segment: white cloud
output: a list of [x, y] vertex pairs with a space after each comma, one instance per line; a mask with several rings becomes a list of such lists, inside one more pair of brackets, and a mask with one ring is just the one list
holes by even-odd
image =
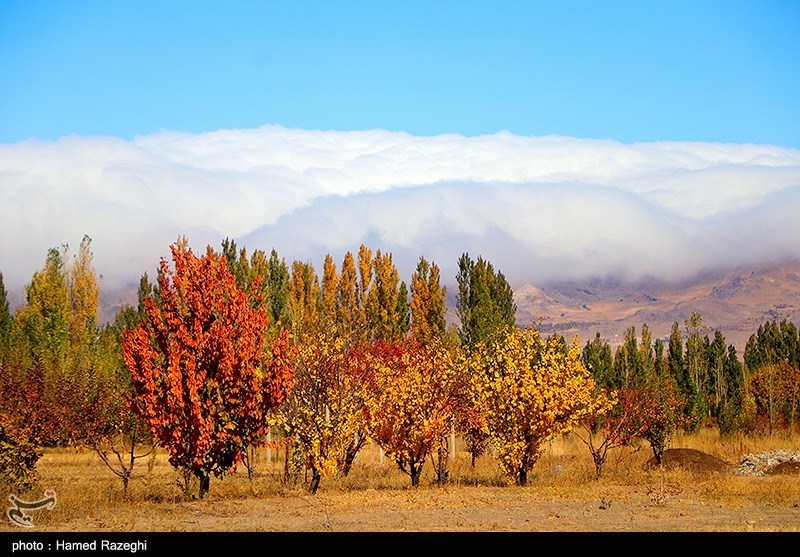
[[66, 137], [54, 142], [31, 141], [0, 146], [0, 268], [13, 301], [21, 298], [23, 286], [43, 263], [47, 249], [65, 243], [76, 247], [84, 233], [92, 237], [96, 270], [104, 276], [103, 288], [112, 289], [137, 281], [142, 272], [152, 271], [178, 235], [186, 235], [193, 246], [216, 245], [227, 235], [250, 249], [276, 247], [287, 260], [311, 260], [320, 266], [325, 252], [340, 258], [346, 250], [356, 250], [361, 242], [393, 253], [407, 280], [420, 254], [438, 262], [446, 279], [453, 276], [456, 259], [464, 251], [490, 259], [513, 282], [611, 274], [633, 279], [649, 275], [674, 281], [714, 267], [763, 262], [781, 257], [800, 257], [800, 151], [765, 145], [694, 143], [622, 143], [555, 136], [525, 137], [504, 133], [475, 137], [448, 135], [426, 137], [376, 130], [355, 132], [313, 131], [267, 126], [261, 128], [197, 134], [163, 132], [126, 141], [111, 137]]

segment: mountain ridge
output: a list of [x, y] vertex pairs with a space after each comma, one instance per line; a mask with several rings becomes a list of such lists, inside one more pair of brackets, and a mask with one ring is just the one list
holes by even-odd
[[800, 261], [787, 261], [776, 265], [738, 268], [722, 272], [708, 273], [675, 284], [652, 280], [629, 283], [613, 279], [607, 280], [565, 281], [540, 286], [524, 284], [514, 289], [518, 326], [537, 324], [543, 333], [557, 332], [567, 339], [577, 335], [583, 345], [598, 333], [613, 346], [620, 343], [626, 329], [633, 326], [639, 333], [643, 324], [647, 324], [654, 338], [667, 338], [675, 321], [684, 332], [684, 322], [694, 312], [700, 314], [709, 333], [719, 330], [741, 355], [748, 339], [763, 322], [784, 319], [800, 323]]

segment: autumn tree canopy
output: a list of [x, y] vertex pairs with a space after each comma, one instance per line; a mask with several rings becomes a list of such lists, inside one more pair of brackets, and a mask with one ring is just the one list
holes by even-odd
[[361, 433], [364, 405], [364, 390], [358, 367], [352, 365], [351, 353], [353, 349], [348, 340], [331, 329], [322, 329], [303, 335], [295, 361], [295, 371], [293, 388], [285, 401], [276, 409], [277, 422], [298, 444], [303, 454], [306, 467], [311, 471], [310, 492], [316, 492], [322, 478], [334, 473], [342, 466], [353, 438]]
[[484, 421], [484, 428], [497, 452], [502, 468], [518, 485], [526, 485], [528, 473], [544, 450], [546, 441], [557, 435], [570, 431], [579, 420], [594, 410], [598, 400], [593, 397], [594, 381], [580, 360], [580, 347], [576, 339], [565, 355], [554, 338], [542, 339], [536, 329], [513, 329], [485, 344], [480, 344], [467, 361], [473, 376], [472, 391], [475, 406]]
[[270, 348], [265, 342], [269, 320], [267, 307], [251, 303], [250, 296], [238, 285], [223, 256], [218, 255], [208, 246], [206, 256], [197, 257], [183, 239], [170, 246], [174, 269], [162, 258], [158, 280], [160, 304], [150, 298], [145, 301], [147, 321], [122, 335], [124, 361], [130, 371], [136, 395], [134, 409], [150, 427], [155, 437], [169, 453], [171, 465], [191, 471], [200, 481], [200, 497], [207, 493], [211, 474], [218, 477], [236, 468], [247, 446], [261, 439], [266, 432], [268, 412], [284, 400], [291, 385], [291, 359], [293, 354], [286, 333], [279, 335]]
[[412, 486], [418, 486], [425, 461], [450, 428], [455, 398], [455, 361], [441, 343], [424, 346], [411, 336], [392, 343], [381, 341], [374, 343], [360, 355], [360, 365], [364, 366], [363, 378], [367, 390], [365, 414], [369, 436], [384, 450], [387, 456], [395, 460], [401, 470], [410, 476]]

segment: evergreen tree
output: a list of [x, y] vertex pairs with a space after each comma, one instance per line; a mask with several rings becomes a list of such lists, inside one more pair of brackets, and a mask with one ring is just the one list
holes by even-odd
[[250, 283], [250, 263], [247, 258], [246, 248], [238, 249], [235, 241], [226, 237], [222, 242], [222, 254], [225, 258], [229, 269], [235, 278], [238, 286], [244, 289], [249, 289]]
[[8, 344], [10, 340], [12, 324], [12, 316], [10, 312], [10, 307], [6, 290], [4, 284], [2, 272], [0, 272], [0, 361], [2, 361], [4, 356], [8, 349]]
[[402, 335], [399, 326], [398, 303], [399, 282], [400, 284], [399, 274], [393, 262], [392, 253], [382, 253], [377, 249], [373, 261], [372, 280], [369, 287], [367, 306], [367, 314], [368, 326], [373, 340], [380, 340], [391, 341], [398, 340]]
[[717, 416], [718, 424], [721, 433], [728, 433], [740, 427], [744, 421], [743, 396], [743, 391], [745, 379], [743, 365], [738, 358], [736, 349], [733, 345], [729, 345], [723, 367], [723, 375], [726, 388], [723, 400]]
[[459, 259], [457, 276], [458, 294], [456, 303], [457, 313], [460, 321], [459, 336], [462, 344], [470, 349], [515, 325], [516, 304], [513, 299], [513, 291], [502, 273], [494, 269], [491, 263], [484, 260], [480, 257], [474, 262], [465, 252]]
[[613, 372], [613, 355], [609, 343], [603, 340], [599, 332], [597, 332], [593, 340], [587, 342], [582, 351], [581, 358], [584, 365], [591, 374], [598, 387], [612, 389], [618, 388]]
[[653, 362], [653, 367], [656, 375], [660, 376], [669, 374], [669, 364], [668, 359], [665, 355], [665, 347], [663, 339], [656, 339], [653, 346], [653, 351], [654, 355]]
[[267, 300], [270, 316], [270, 323], [273, 328], [280, 328], [288, 325], [289, 319], [289, 282], [290, 276], [287, 264], [283, 258], [279, 259], [276, 249], [272, 249], [268, 263], [269, 272], [268, 277]]
[[410, 307], [408, 297], [408, 289], [405, 282], [401, 281], [398, 291], [396, 304], [397, 326], [397, 337], [400, 338], [404, 337], [408, 331], [410, 324]]
[[655, 364], [653, 350], [653, 339], [648, 325], [644, 323], [641, 329], [641, 341], [639, 347], [639, 362], [642, 380], [647, 380], [652, 376], [655, 370]]

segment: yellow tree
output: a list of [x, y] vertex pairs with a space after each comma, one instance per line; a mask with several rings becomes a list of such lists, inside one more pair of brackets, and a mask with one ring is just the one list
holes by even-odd
[[360, 429], [364, 403], [363, 386], [357, 367], [349, 365], [351, 348], [345, 338], [327, 328], [302, 336], [295, 362], [293, 390], [277, 411], [277, 421], [294, 440], [303, 453], [305, 465], [311, 472], [309, 491], [315, 494], [322, 478], [334, 473], [345, 457], [348, 446]]
[[449, 352], [440, 343], [424, 346], [411, 337], [392, 342], [377, 341], [362, 353], [359, 359], [367, 391], [365, 410], [366, 423], [369, 435], [399, 467], [402, 471], [410, 476], [412, 486], [418, 486], [425, 461], [436, 447], [440, 439], [448, 432], [455, 398], [455, 363]]
[[553, 338], [543, 340], [535, 328], [523, 330], [516, 327], [485, 345], [480, 344], [468, 359], [472, 374], [472, 394], [476, 408], [484, 420], [484, 428], [497, 453], [502, 468], [517, 485], [526, 485], [528, 473], [541, 455], [548, 440], [560, 434], [568, 432], [586, 415], [594, 411], [594, 381], [581, 362], [579, 345], [576, 338], [566, 355]]
[[294, 261], [292, 265], [292, 270], [289, 285], [289, 298], [288, 303], [292, 332], [296, 336], [316, 328], [319, 322], [320, 308], [320, 293], [318, 277], [312, 264]]
[[337, 296], [338, 276], [335, 264], [332, 257], [328, 254], [324, 259], [323, 274], [321, 288], [321, 317], [324, 324], [329, 327], [334, 325], [336, 321], [336, 312]]
[[[446, 328], [445, 316], [446, 310], [445, 302], [446, 288], [440, 285], [440, 274], [438, 266], [421, 256], [418, 262], [416, 269], [411, 278], [411, 300], [410, 304], [411, 322], [410, 326], [413, 337], [422, 344], [426, 346], [443, 342], [445, 338]], [[447, 469], [449, 451], [447, 439], [444, 435], [439, 441], [437, 449], [432, 457], [433, 464], [437, 478], [437, 483], [444, 484], [449, 473]], [[451, 427], [453, 427], [454, 416], [451, 416]]]
[[358, 278], [355, 261], [352, 253], [348, 251], [344, 257], [337, 286], [337, 303], [336, 308], [337, 322], [341, 332], [355, 336], [355, 340], [362, 341], [367, 340], [366, 329], [366, 321], [363, 309], [359, 302], [358, 287]]
[[[369, 337], [365, 309], [360, 298], [359, 289], [358, 272], [355, 259], [352, 253], [348, 250], [343, 259], [336, 287], [336, 329], [341, 336], [347, 338], [349, 343], [356, 345], [367, 341]], [[367, 441], [367, 431], [362, 427], [354, 433], [340, 464], [343, 475], [347, 476], [358, 453]], [[367, 254], [363, 245], [360, 256], [364, 260]]]
[[79, 251], [74, 257], [68, 271], [68, 282], [71, 306], [70, 335], [74, 348], [82, 347], [93, 340], [97, 332], [97, 321], [99, 294], [98, 278], [92, 263], [92, 254], [90, 250], [91, 240], [88, 236], [84, 236], [79, 247]]
[[411, 283], [411, 329], [414, 335], [421, 343], [426, 344], [444, 339], [446, 327], [445, 315], [446, 311], [445, 299], [446, 293], [446, 288], [440, 285], [440, 272], [438, 266], [434, 263], [427, 261], [424, 257], [420, 257], [416, 270], [412, 276]]

